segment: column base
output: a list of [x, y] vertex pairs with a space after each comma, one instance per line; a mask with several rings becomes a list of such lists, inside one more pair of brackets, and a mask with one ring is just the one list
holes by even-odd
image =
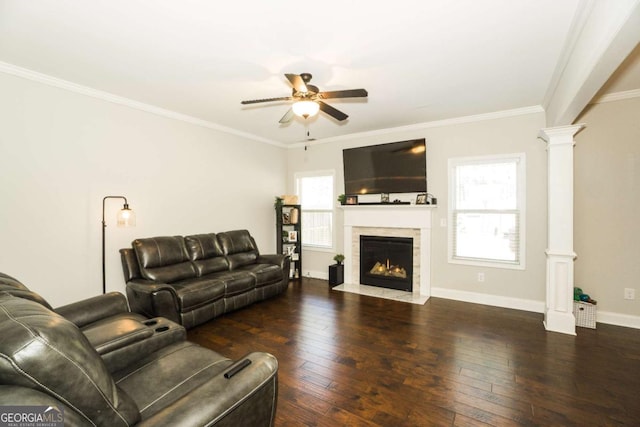
[[575, 253], [569, 251], [549, 250], [546, 251], [547, 261], [547, 289], [544, 326], [546, 330], [551, 331], [568, 334], [575, 335], [575, 319], [573, 313], [573, 291], [574, 281], [573, 276]]
[[575, 318], [572, 313], [558, 312], [547, 309], [545, 313], [544, 327], [547, 331], [554, 332], [562, 333], [572, 335], [576, 335], [575, 324]]

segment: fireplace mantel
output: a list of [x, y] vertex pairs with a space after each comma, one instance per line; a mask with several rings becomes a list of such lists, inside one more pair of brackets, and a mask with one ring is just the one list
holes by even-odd
[[359, 276], [358, 265], [354, 265], [354, 258], [359, 260], [359, 248], [354, 249], [354, 237], [358, 235], [360, 229], [372, 228], [380, 230], [380, 235], [390, 235], [417, 234], [418, 239], [414, 239], [414, 244], [419, 254], [419, 281], [414, 281], [413, 293], [429, 298], [430, 294], [430, 287], [431, 223], [432, 211], [438, 206], [430, 205], [401, 205], [389, 204], [387, 205], [343, 205], [344, 221], [343, 245], [345, 257], [345, 284], [359, 285]]
[[389, 203], [391, 204], [371, 205], [341, 205], [344, 212], [344, 225], [358, 226], [377, 227], [412, 228], [431, 228], [431, 211], [438, 207], [434, 205], [402, 205]]

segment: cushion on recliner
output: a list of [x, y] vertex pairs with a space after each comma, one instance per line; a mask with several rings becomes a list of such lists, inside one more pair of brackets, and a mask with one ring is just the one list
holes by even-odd
[[224, 253], [215, 233], [202, 234], [189, 236], [184, 237], [189, 257], [196, 267], [199, 276], [221, 271], [225, 271], [229, 269], [229, 264], [224, 255]]
[[232, 364], [231, 360], [211, 350], [203, 348], [192, 342], [182, 342], [173, 344], [162, 349], [149, 356], [143, 358], [121, 371], [114, 373], [114, 377], [119, 387], [128, 393], [140, 406], [141, 417], [145, 419], [179, 399], [184, 398], [192, 391], [210, 380]]
[[221, 233], [219, 232], [217, 236], [230, 265], [230, 269], [233, 270], [244, 265], [255, 263], [259, 253], [256, 245], [248, 230], [235, 230]]
[[168, 283], [197, 276], [195, 268], [188, 258], [184, 240], [181, 236], [166, 236], [152, 238], [138, 239], [134, 240], [132, 244], [137, 256], [140, 268], [140, 272], [143, 277], [147, 279], [159, 282]]
[[35, 292], [31, 291], [23, 284], [16, 279], [10, 276], [0, 272], [0, 292], [4, 291], [8, 293], [16, 296], [34, 301], [42, 305], [47, 308], [52, 310], [52, 308], [46, 300], [41, 296]]
[[255, 276], [236, 270], [220, 273], [220, 278], [224, 280], [225, 288], [225, 297], [227, 297], [248, 292], [255, 288], [256, 286]]
[[221, 298], [225, 296], [225, 282], [215, 277], [203, 277], [201, 278], [194, 278], [182, 281], [178, 281], [171, 284], [175, 290], [180, 306], [182, 312], [196, 308]]
[[125, 426], [133, 424], [139, 420], [140, 416], [137, 406], [126, 393], [118, 389], [102, 360], [86, 338], [74, 324], [36, 302], [6, 294], [0, 295], [0, 374], [3, 384], [20, 386], [34, 389], [46, 393], [72, 407], [96, 425]]

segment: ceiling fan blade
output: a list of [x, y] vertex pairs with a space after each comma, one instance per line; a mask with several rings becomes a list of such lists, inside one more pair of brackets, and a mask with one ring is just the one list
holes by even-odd
[[260, 103], [265, 102], [282, 101], [286, 101], [293, 100], [293, 97], [289, 96], [285, 97], [281, 97], [271, 98], [261, 99], [249, 100], [241, 101], [241, 104], [245, 105], [248, 104]]
[[288, 123], [293, 119], [294, 115], [293, 109], [291, 107], [283, 116], [279, 121], [279, 123], [284, 124]]
[[308, 88], [307, 88], [306, 84], [300, 75], [292, 74], [285, 74], [285, 75], [290, 82], [293, 87], [297, 92], [301, 92], [305, 93], [308, 92]]
[[337, 109], [321, 101], [317, 101], [321, 110], [326, 113], [333, 117], [338, 121], [342, 121], [348, 118], [348, 115]]
[[368, 92], [364, 89], [353, 89], [351, 90], [325, 91], [318, 93], [317, 97], [321, 99], [340, 98], [368, 97]]

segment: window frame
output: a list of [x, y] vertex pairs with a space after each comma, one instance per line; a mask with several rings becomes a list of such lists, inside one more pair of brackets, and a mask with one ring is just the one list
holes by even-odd
[[[449, 223], [448, 232], [448, 262], [454, 264], [478, 266], [505, 269], [511, 269], [522, 270], [526, 269], [526, 153], [512, 153], [510, 154], [502, 154], [482, 156], [449, 158], [448, 163], [448, 219]], [[482, 165], [497, 163], [505, 163], [513, 160], [516, 164], [516, 209], [485, 209], [485, 214], [506, 213], [516, 212], [519, 218], [518, 230], [519, 234], [518, 261], [510, 261], [484, 258], [456, 257], [454, 253], [454, 239], [456, 231], [455, 215], [459, 212], [456, 208], [456, 167], [475, 164]], [[478, 209], [468, 210], [477, 213]]]
[[[304, 239], [302, 241], [302, 247], [306, 250], [321, 252], [335, 252], [336, 244], [335, 209], [336, 179], [335, 170], [318, 170], [316, 171], [307, 171], [294, 173], [294, 178], [295, 194], [299, 197], [301, 206], [301, 218], [302, 220], [302, 215], [305, 210], [302, 205], [301, 184], [301, 180], [304, 178], [331, 176], [332, 182], [332, 193], [330, 209], [306, 209], [307, 212], [326, 212], [330, 213], [331, 217], [332, 230], [331, 231], [331, 246], [322, 246], [306, 243]], [[302, 223], [302, 230], [303, 236], [305, 224], [303, 220]]]

